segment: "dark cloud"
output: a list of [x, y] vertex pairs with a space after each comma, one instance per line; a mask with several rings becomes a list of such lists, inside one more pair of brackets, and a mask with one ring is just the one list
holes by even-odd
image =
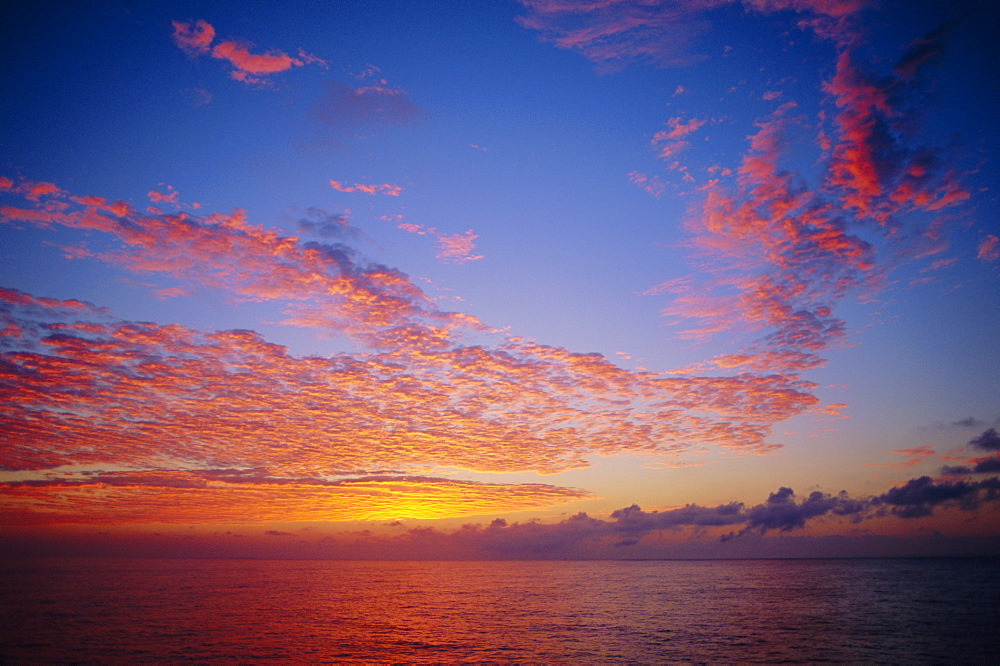
[[944, 44], [951, 31], [951, 25], [944, 25], [911, 43], [909, 48], [897, 62], [892, 73], [903, 80], [911, 79], [921, 74], [927, 64], [935, 64], [942, 59], [945, 51]]
[[990, 458], [988, 459], [979, 461], [974, 468], [974, 473], [995, 473], [1000, 472], [1000, 458]]
[[614, 527], [615, 531], [637, 533], [665, 529], [674, 529], [681, 526], [723, 526], [744, 522], [743, 503], [733, 503], [711, 507], [706, 507], [690, 504], [680, 508], [663, 511], [644, 512], [639, 506], [635, 505], [614, 511], [611, 516], [615, 520]]
[[380, 86], [369, 86], [356, 88], [337, 82], [328, 82], [325, 96], [313, 105], [312, 116], [321, 123], [342, 129], [368, 128], [380, 125], [397, 125], [411, 123], [421, 118], [424, 112], [401, 90]]
[[971, 447], [989, 451], [995, 451], [1000, 450], [1000, 437], [995, 428], [990, 428], [977, 437], [970, 440], [967, 444]]
[[966, 428], [981, 427], [986, 425], [986, 423], [975, 418], [970, 416], [964, 419], [959, 420], [952, 423], [953, 426], [963, 427]]
[[865, 502], [851, 499], [844, 491], [834, 496], [817, 491], [813, 492], [801, 503], [796, 503], [792, 489], [783, 487], [771, 494], [766, 503], [750, 508], [745, 515], [746, 529], [763, 533], [769, 530], [789, 531], [803, 527], [808, 520], [831, 513], [838, 515], [860, 514], [865, 508]]
[[328, 238], [342, 238], [355, 239], [359, 234], [358, 230], [350, 226], [345, 215], [330, 213], [324, 210], [315, 208], [307, 208], [306, 213], [307, 217], [297, 220], [296, 224], [299, 232], [303, 234]]
[[984, 501], [997, 501], [1000, 497], [1000, 479], [992, 478], [978, 482], [956, 481], [936, 482], [929, 477], [924, 476], [916, 479], [912, 479], [902, 486], [890, 490], [882, 495], [872, 498], [871, 502], [873, 506], [888, 505], [893, 514], [903, 518], [915, 518], [930, 515], [936, 506], [947, 503], [956, 504], [963, 510], [974, 510]]

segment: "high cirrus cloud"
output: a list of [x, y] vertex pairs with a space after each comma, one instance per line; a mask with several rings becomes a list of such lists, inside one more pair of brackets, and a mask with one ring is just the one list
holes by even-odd
[[197, 56], [209, 54], [214, 58], [228, 61], [233, 68], [229, 75], [235, 80], [250, 84], [265, 85], [269, 83], [268, 76], [310, 63], [326, 65], [324, 61], [317, 57], [300, 50], [298, 59], [278, 50], [269, 50], [264, 53], [251, 53], [251, 45], [234, 40], [222, 41], [211, 47], [216, 33], [214, 27], [205, 21], [200, 19], [192, 22], [173, 21], [173, 38], [178, 47], [190, 55]]
[[574, 50], [595, 63], [600, 71], [615, 71], [631, 63], [648, 64], [663, 67], [685, 66], [702, 59], [695, 51], [696, 40], [710, 29], [710, 10], [740, 4], [747, 10], [760, 12], [793, 11], [806, 15], [799, 23], [825, 37], [846, 41], [851, 33], [848, 19], [868, 4], [867, 0], [742, 0], [658, 0], [519, 0], [528, 12], [517, 19], [523, 27], [539, 31], [542, 39], [562, 48]]

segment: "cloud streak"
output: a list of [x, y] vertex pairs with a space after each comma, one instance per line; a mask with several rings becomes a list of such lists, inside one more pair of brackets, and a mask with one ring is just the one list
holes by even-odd
[[843, 43], [854, 39], [854, 29], [851, 18], [869, 3], [864, 0], [709, 0], [552, 0], [519, 0], [527, 12], [516, 19], [522, 27], [538, 31], [542, 40], [561, 48], [575, 51], [592, 61], [600, 72], [613, 72], [633, 63], [667, 67], [683, 67], [705, 59], [695, 49], [698, 39], [710, 30], [711, 10], [742, 4], [747, 11], [766, 13], [793, 11], [804, 15], [798, 26], [815, 31], [818, 35]]
[[36, 481], [0, 483], [0, 495], [5, 503], [6, 525], [102, 524], [111, 519], [118, 525], [161, 523], [209, 524], [228, 523], [425, 519], [518, 511], [548, 507], [587, 497], [584, 491], [541, 484], [487, 484], [428, 477], [372, 476], [328, 481], [315, 478], [275, 477], [255, 471], [229, 470], [159, 470], [131, 472], [104, 472], [70, 475]]

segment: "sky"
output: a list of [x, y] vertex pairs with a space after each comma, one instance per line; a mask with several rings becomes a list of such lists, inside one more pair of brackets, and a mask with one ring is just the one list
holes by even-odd
[[523, 0], [412, 2], [42, 2], [12, 2], [0, 44], [0, 239], [0, 551], [25, 554], [154, 554], [251, 557], [615, 558], [998, 553], [1000, 549], [1000, 262], [997, 8], [989, 0]]

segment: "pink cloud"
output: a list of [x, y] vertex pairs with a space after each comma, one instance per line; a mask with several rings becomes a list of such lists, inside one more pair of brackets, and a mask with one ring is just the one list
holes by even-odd
[[[690, 145], [684, 138], [701, 128], [707, 123], [708, 119], [692, 119], [686, 122], [680, 117], [673, 117], [667, 120], [667, 124], [670, 130], [661, 130], [654, 135], [651, 144], [659, 147], [659, 158], [668, 160], [673, 158]], [[680, 165], [673, 165], [673, 169], [677, 170]]]
[[[482, 471], [558, 471], [586, 465], [585, 455], [628, 451], [674, 453], [705, 444], [759, 452], [774, 448], [764, 440], [772, 424], [817, 405], [809, 384], [784, 376], [670, 377], [621, 369], [599, 354], [579, 354], [510, 337], [494, 347], [456, 345], [443, 334], [440, 346], [401, 344], [365, 354], [298, 357], [251, 331], [202, 332], [180, 326], [115, 320], [87, 303], [42, 299], [8, 290], [0, 292], [0, 315], [11, 324], [5, 332], [9, 364], [0, 370], [8, 391], [0, 417], [7, 440], [3, 462], [9, 470], [41, 470], [63, 465], [115, 464], [135, 469], [182, 465], [189, 469], [266, 469], [276, 477], [358, 474], [385, 468], [415, 472], [430, 464]], [[401, 342], [414, 335], [423, 340], [427, 333], [404, 325], [388, 332]], [[266, 428], [252, 415], [267, 413]]]
[[338, 191], [350, 193], [353, 192], [361, 192], [369, 195], [382, 194], [390, 196], [399, 196], [402, 191], [402, 187], [391, 184], [348, 184], [344, 182], [333, 180], [329, 180], [330, 184], [332, 188]]
[[[520, 26], [540, 32], [541, 39], [562, 48], [576, 51], [593, 62], [600, 71], [616, 71], [632, 63], [648, 64], [660, 67], [680, 67], [696, 62], [704, 57], [694, 52], [698, 38], [710, 30], [711, 10], [737, 4], [739, 0], [599, 0], [519, 0], [528, 13], [516, 18]], [[844, 43], [853, 39], [852, 16], [868, 5], [867, 0], [741, 0], [747, 10], [766, 13], [788, 10], [804, 14], [798, 25], [815, 31], [820, 36]]]
[[665, 190], [666, 186], [657, 175], [649, 176], [636, 171], [627, 174], [630, 181], [643, 189], [651, 195], [658, 198], [662, 195]]
[[234, 77], [248, 74], [255, 75], [265, 75], [285, 71], [293, 67], [304, 65], [303, 61], [295, 59], [279, 51], [270, 51], [264, 54], [251, 54], [247, 48], [232, 41], [226, 41], [218, 44], [211, 50], [214, 58], [227, 60], [231, 63], [236, 71], [233, 72]]
[[228, 61], [233, 68], [230, 74], [231, 78], [247, 84], [265, 86], [270, 85], [269, 75], [286, 71], [292, 68], [313, 63], [327, 68], [327, 63], [318, 57], [299, 49], [299, 58], [294, 58], [279, 50], [273, 49], [261, 54], [250, 53], [250, 46], [235, 40], [222, 41], [211, 47], [216, 34], [214, 27], [202, 20], [191, 22], [173, 21], [173, 38], [178, 47], [193, 56], [209, 54], [214, 58]]
[[[201, 218], [182, 212], [167, 215], [156, 211], [142, 216], [126, 205], [108, 204], [98, 197], [66, 197], [53, 186], [44, 188], [50, 198], [27, 208], [0, 206], [0, 220], [26, 222], [40, 226], [56, 225], [100, 231], [120, 240], [122, 248], [99, 255], [101, 259], [135, 272], [168, 274], [205, 287], [228, 290], [250, 300], [284, 300], [289, 302], [289, 323], [323, 326], [375, 345], [386, 343], [391, 330], [399, 325], [428, 332], [427, 344], [437, 344], [439, 326], [464, 320], [456, 313], [442, 313], [405, 275], [380, 265], [364, 265], [348, 250], [315, 243], [304, 243], [248, 223], [243, 212], [238, 210], [229, 215], [215, 214]], [[35, 184], [24, 183], [25, 198], [34, 203], [41, 196]], [[68, 208], [64, 198], [77, 203], [81, 208]]]
[[918, 73], [937, 62], [943, 50], [944, 32], [938, 31], [916, 41], [897, 63], [892, 77], [877, 77], [864, 71], [856, 65], [849, 51], [842, 52], [838, 58], [835, 76], [823, 88], [831, 94], [838, 109], [834, 122], [838, 135], [832, 151], [826, 185], [837, 192], [843, 204], [860, 216], [869, 217], [884, 225], [894, 215], [909, 210], [934, 211], [966, 201], [970, 196], [959, 182], [956, 174], [942, 164], [940, 153], [929, 147], [908, 145], [920, 108], [907, 108], [895, 100], [905, 100], [918, 81]]
[[202, 19], [191, 22], [172, 21], [173, 31], [173, 38], [177, 46], [191, 55], [200, 55], [208, 52], [211, 43], [216, 35], [213, 27]]
[[483, 254], [476, 255], [472, 254], [476, 246], [475, 241], [479, 236], [468, 230], [463, 234], [453, 234], [449, 235], [439, 234], [436, 241], [438, 246], [436, 257], [443, 262], [460, 264], [483, 259]]
[[977, 250], [977, 258], [983, 261], [990, 262], [997, 261], [1000, 257], [1000, 240], [996, 235], [989, 234], [982, 239], [979, 244]]

